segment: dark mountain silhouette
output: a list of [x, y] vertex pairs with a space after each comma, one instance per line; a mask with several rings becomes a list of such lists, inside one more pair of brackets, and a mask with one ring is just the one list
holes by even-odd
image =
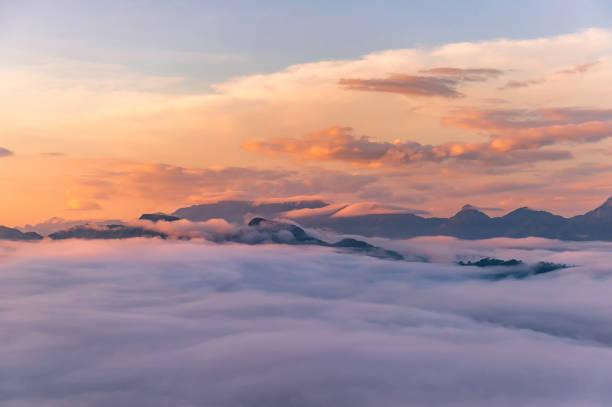
[[445, 222], [440, 225], [441, 234], [453, 236], [466, 239], [473, 239], [485, 235], [489, 229], [491, 224], [491, 218], [487, 215], [480, 211], [475, 207], [468, 204], [463, 206], [461, 210]]
[[52, 217], [44, 221], [33, 225], [27, 224], [19, 229], [25, 232], [32, 231], [30, 232], [35, 232], [43, 236], [46, 236], [50, 234], [61, 230], [65, 230], [71, 227], [88, 224], [91, 225], [95, 225], [124, 224], [124, 222], [119, 219], [107, 219], [103, 220], [87, 219], [69, 220], [58, 217]]
[[233, 241], [252, 244], [268, 241], [285, 244], [314, 245], [337, 248], [346, 251], [363, 254], [373, 257], [392, 260], [403, 260], [404, 256], [394, 251], [384, 249], [359, 240], [349, 238], [343, 239], [335, 243], [329, 243], [309, 235], [305, 230], [296, 225], [289, 223], [268, 220], [260, 217], [255, 217], [248, 223], [248, 227], [260, 233], [259, 237], [262, 240], [253, 241], [253, 236], [245, 233], [242, 231], [229, 239]]
[[180, 220], [181, 218], [172, 215], [168, 215], [160, 212], [156, 213], [148, 214], [142, 214], [139, 219], [140, 220], [148, 220], [154, 222], [162, 221], [171, 222]]
[[516, 279], [522, 279], [536, 275], [548, 273], [559, 270], [569, 268], [570, 266], [563, 264], [541, 261], [535, 264], [527, 265], [523, 261], [514, 259], [508, 260], [503, 260], [488, 257], [475, 261], [461, 262], [456, 263], [461, 266], [470, 266], [482, 268], [492, 268], [496, 270], [483, 274], [479, 274], [478, 278], [495, 281], [511, 278]]
[[18, 229], [14, 228], [4, 227], [6, 226], [0, 226], [0, 240], [24, 241], [28, 241], [41, 240], [43, 237], [37, 233], [33, 232], [23, 232]]
[[560, 238], [570, 240], [612, 240], [612, 197], [599, 207], [583, 215], [579, 215], [569, 219], [569, 221], [562, 230]]
[[253, 201], [222, 201], [215, 203], [195, 205], [177, 210], [171, 215], [192, 221], [204, 221], [216, 218], [221, 218], [233, 223], [243, 223], [247, 217], [258, 216], [265, 218], [275, 218], [288, 211], [300, 209], [313, 209], [320, 208], [330, 205], [322, 200], [304, 200], [300, 201], [274, 202], [264, 202], [260, 203]]
[[543, 211], [538, 211], [524, 207], [515, 210], [499, 218], [495, 218], [495, 226], [500, 230], [504, 230], [504, 236], [516, 238], [534, 236], [550, 238], [559, 238], [559, 232], [567, 222], [566, 218]]
[[346, 238], [330, 245], [329, 246], [342, 249], [347, 249], [351, 251], [368, 255], [372, 257], [394, 260], [403, 260], [404, 256], [392, 250], [385, 249], [375, 246], [363, 241], [350, 238]]
[[353, 234], [365, 236], [395, 238], [407, 238], [419, 236], [437, 235], [441, 234], [442, 225], [448, 220], [443, 218], [425, 218], [412, 214], [372, 214], [359, 216], [345, 217], [315, 216], [298, 218], [297, 221], [303, 226], [315, 228], [326, 228], [344, 234]]
[[[500, 237], [520, 238], [533, 237], [579, 241], [597, 240], [612, 241], [612, 197], [599, 207], [582, 215], [567, 218], [544, 211], [522, 207], [500, 217], [490, 217], [474, 206], [466, 205], [451, 218], [425, 217], [407, 213], [373, 214], [350, 216], [335, 216], [333, 211], [323, 215], [297, 217], [292, 221], [304, 227], [329, 229], [338, 233], [372, 237], [405, 238], [442, 235], [468, 239], [482, 239]], [[203, 221], [215, 218], [221, 218], [234, 223], [243, 224], [245, 217], [253, 213], [268, 213], [272, 216], [258, 215], [250, 226], [273, 229], [282, 223], [265, 219], [286, 217], [286, 212], [298, 209], [313, 209], [324, 208], [330, 204], [318, 200], [263, 203], [249, 201], [222, 201], [217, 203], [198, 205], [179, 209], [172, 215], [161, 213], [143, 214], [140, 219], [156, 222], [162, 221], [171, 222], [182, 218], [192, 221]], [[51, 239], [78, 238], [87, 238], [168, 237], [163, 233], [145, 227], [109, 224], [92, 226], [82, 225], [49, 234]], [[16, 229], [0, 227], [0, 239], [21, 240], [38, 240], [43, 237], [33, 232], [24, 233]], [[285, 231], [296, 236], [295, 242], [300, 242], [302, 238], [295, 230], [284, 226]]]
[[457, 264], [464, 266], [489, 267], [494, 266], [516, 266], [524, 264], [521, 260], [514, 259], [508, 260], [504, 260], [487, 257], [481, 259], [477, 261], [467, 261], [469, 262], [459, 261]]
[[440, 235], [457, 237], [464, 239], [480, 239], [500, 237], [520, 238], [525, 237], [537, 237], [566, 240], [597, 240], [612, 241], [612, 197], [600, 207], [583, 215], [567, 218], [544, 211], [522, 208], [517, 209], [501, 217], [490, 217], [471, 205], [466, 205], [456, 214], [449, 218], [426, 218], [412, 214], [382, 214], [345, 217], [321, 216], [304, 217], [297, 219], [301, 225], [314, 228], [326, 228], [340, 233], [393, 238], [405, 238]]
[[[395, 260], [402, 260], [403, 256], [396, 252], [371, 245], [366, 242], [354, 239], [344, 239], [336, 243], [329, 243], [310, 235], [303, 229], [295, 224], [270, 220], [256, 216], [245, 226], [237, 227], [229, 234], [219, 233], [215, 236], [209, 236], [210, 240], [220, 243], [229, 242], [248, 244], [252, 245], [270, 243], [297, 245], [313, 245], [336, 248], [340, 250], [363, 254], [374, 257]], [[159, 237], [163, 239], [171, 237], [176, 239], [189, 240], [189, 236], [179, 234], [170, 236], [165, 233], [143, 227], [116, 224], [112, 225], [92, 225], [86, 224], [49, 234], [49, 238], [54, 240], [71, 239], [122, 239], [144, 237]], [[167, 220], [162, 218], [161, 222]]]
[[68, 229], [52, 233], [48, 237], [54, 240], [71, 239], [122, 239], [140, 237], [160, 237], [164, 239], [169, 236], [164, 233], [144, 228], [124, 225], [80, 225]]
[[[276, 243], [306, 244], [327, 245], [324, 241], [311, 236], [306, 233], [305, 230], [293, 224], [268, 220], [260, 217], [255, 217], [248, 223], [248, 227], [262, 233], [262, 237]], [[240, 242], [244, 242], [244, 240], [239, 238]]]

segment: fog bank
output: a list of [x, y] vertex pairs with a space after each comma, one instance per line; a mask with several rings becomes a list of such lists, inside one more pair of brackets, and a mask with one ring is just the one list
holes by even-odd
[[[0, 244], [0, 379], [0, 405], [10, 407], [37, 406], [186, 406], [348, 406], [609, 406], [612, 402], [610, 371], [612, 365], [611, 244], [601, 243], [570, 243], [539, 239], [467, 241], [445, 238], [424, 238], [405, 241], [373, 240], [422, 261], [394, 262], [336, 252], [329, 248], [303, 246], [216, 244], [203, 241], [164, 241], [156, 239], [135, 239], [127, 241], [75, 241]], [[489, 256], [566, 263], [575, 267], [518, 280], [488, 281], [477, 277], [485, 271], [453, 264], [456, 260]]]

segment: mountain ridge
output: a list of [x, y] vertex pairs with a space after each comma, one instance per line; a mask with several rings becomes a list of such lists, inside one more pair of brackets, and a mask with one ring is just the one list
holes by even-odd
[[4, 226], [0, 226], [0, 240], [25, 241], [34, 241], [43, 239], [44, 237], [37, 233], [33, 232], [23, 232], [16, 228], [11, 228]]
[[[341, 234], [398, 239], [422, 236], [449, 236], [465, 239], [482, 239], [503, 237], [514, 238], [537, 237], [573, 241], [586, 241], [593, 240], [612, 241], [612, 196], [600, 206], [583, 214], [571, 217], [565, 217], [546, 211], [521, 207], [497, 217], [490, 217], [475, 206], [467, 204], [451, 217], [425, 217], [412, 213], [387, 213], [365, 214], [337, 217], [334, 211], [317, 211], [333, 205], [317, 199], [296, 201], [263, 202], [249, 201], [221, 201], [209, 204], [202, 204], [178, 209], [170, 215], [160, 212], [141, 215], [140, 222], [173, 222], [183, 219], [194, 222], [220, 218], [232, 223], [242, 225], [250, 215], [251, 223], [257, 219], [286, 219], [303, 227], [325, 229]], [[152, 232], [146, 228], [115, 225], [92, 227], [81, 225], [49, 234], [53, 240], [73, 237], [88, 238], [101, 236], [120, 237], [151, 236]], [[34, 232], [23, 232], [18, 229], [0, 226], [0, 240], [39, 240], [44, 237]], [[306, 216], [287, 216], [291, 213], [300, 213], [300, 209], [308, 209], [304, 213], [314, 213]], [[164, 237], [162, 233], [156, 232], [158, 237]]]
[[[490, 217], [475, 206], [466, 203], [455, 215], [447, 218], [439, 217], [425, 217], [410, 213], [367, 214], [351, 216], [335, 217], [331, 214], [317, 214], [308, 216], [286, 217], [283, 212], [267, 213], [268, 218], [288, 218], [306, 227], [328, 229], [338, 233], [359, 235], [371, 237], [402, 238], [409, 238], [421, 236], [450, 236], [465, 239], [480, 239], [502, 237], [518, 238], [535, 237], [575, 241], [588, 240], [597, 240], [612, 241], [612, 196], [600, 206], [584, 214], [568, 218], [546, 211], [523, 207], [518, 208], [498, 217]], [[210, 219], [217, 211], [207, 213], [209, 206], [204, 204], [190, 207], [199, 210], [198, 217], [184, 216], [188, 220]], [[216, 208], [223, 207], [224, 200], [213, 204]], [[331, 205], [319, 206], [324, 202], [316, 200], [316, 206], [323, 208]], [[174, 216], [184, 212], [182, 208], [174, 212]], [[236, 205], [237, 201], [226, 201]], [[223, 218], [229, 221], [233, 219]]]

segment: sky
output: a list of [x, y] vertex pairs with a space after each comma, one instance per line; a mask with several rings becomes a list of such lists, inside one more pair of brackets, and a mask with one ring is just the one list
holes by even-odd
[[612, 97], [612, 6], [606, 1], [528, 1], [502, 2], [472, 1], [356, 1], [352, 2], [234, 1], [132, 1], [0, 1], [0, 185], [6, 198], [0, 200], [0, 225], [17, 226], [57, 217], [68, 219], [131, 219], [146, 211], [172, 211], [182, 206], [222, 199], [263, 199], [316, 196], [335, 202], [379, 202], [419, 209], [441, 217], [451, 215], [466, 203], [488, 208], [495, 217], [522, 205], [570, 216], [592, 209], [612, 195]]

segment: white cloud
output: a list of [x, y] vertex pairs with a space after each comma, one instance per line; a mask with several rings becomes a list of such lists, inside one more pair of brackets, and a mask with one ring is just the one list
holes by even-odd
[[375, 202], [360, 202], [362, 203], [351, 204], [332, 215], [332, 217], [347, 217], [374, 214], [406, 213], [414, 213], [423, 214], [423, 211], [392, 205], [388, 205]]
[[[603, 406], [612, 403], [608, 374], [612, 359], [612, 319], [609, 310], [610, 273], [601, 265], [610, 263], [610, 243], [566, 243], [537, 239], [470, 242], [428, 238], [392, 243], [405, 252], [426, 258], [429, 262], [391, 262], [336, 253], [329, 249], [308, 247], [216, 245], [210, 243], [148, 240], [43, 242], [39, 244], [5, 244], [0, 246], [0, 311], [3, 327], [0, 333], [0, 404], [4, 406], [276, 406], [392, 406], [419, 405], [442, 406]], [[572, 263], [578, 267], [522, 280], [485, 281], [477, 278], [479, 271], [452, 265], [451, 260], [488, 255]]]

